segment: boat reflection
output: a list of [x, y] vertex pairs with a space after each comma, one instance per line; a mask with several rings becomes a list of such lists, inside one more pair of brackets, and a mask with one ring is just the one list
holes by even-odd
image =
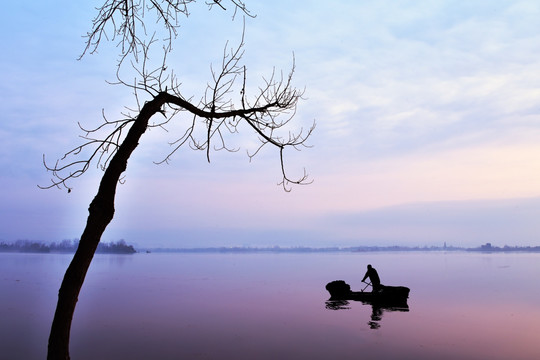
[[349, 305], [349, 301], [345, 300], [329, 300], [325, 302], [325, 305], [326, 309], [333, 310], [344, 310], [352, 308]]
[[[359, 301], [364, 305], [370, 305], [372, 309], [370, 319], [367, 323], [368, 327], [375, 330], [380, 328], [382, 319], [385, 312], [409, 312], [409, 308], [408, 305], [392, 306], [383, 306], [379, 304], [371, 303], [367, 301]], [[326, 309], [331, 310], [347, 310], [351, 309], [351, 305], [349, 300], [326, 300], [325, 305]]]

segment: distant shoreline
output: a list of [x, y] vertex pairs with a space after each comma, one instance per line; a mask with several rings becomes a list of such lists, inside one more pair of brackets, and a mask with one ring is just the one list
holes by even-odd
[[500, 247], [493, 246], [488, 243], [475, 248], [447, 246], [438, 247], [434, 246], [429, 247], [385, 246], [367, 246], [345, 247], [324, 247], [320, 248], [308, 247], [282, 247], [278, 246], [268, 247], [217, 247], [195, 248], [147, 248], [141, 249], [141, 252], [172, 253], [320, 253], [343, 252], [439, 252], [443, 251], [448, 252], [484, 252], [488, 253], [499, 252], [521, 252], [536, 253], [540, 252], [540, 246], [518, 246], [512, 247], [508, 246]]
[[[17, 242], [11, 243], [0, 242], [0, 252], [7, 253], [75, 253], [79, 242], [78, 240], [65, 240], [59, 243], [54, 243], [46, 244], [42, 242], [23, 240], [18, 240]], [[96, 253], [101, 254], [132, 254], [137, 252], [132, 245], [128, 245], [123, 239], [117, 242], [99, 243], [97, 248]]]
[[[146, 253], [233, 253], [240, 254], [263, 253], [333, 253], [338, 252], [342, 253], [351, 252], [355, 253], [360, 252], [472, 252], [495, 253], [540, 253], [540, 246], [510, 246], [506, 245], [502, 247], [493, 246], [489, 243], [473, 248], [449, 246], [426, 246], [422, 247], [394, 246], [363, 246], [341, 247], [282, 247], [278, 246], [264, 247], [242, 247], [238, 246], [226, 247], [176, 248], [145, 248], [135, 249], [133, 245], [127, 244], [123, 239], [117, 242], [100, 243], [97, 249], [96, 254], [123, 254]], [[74, 253], [78, 245], [78, 240], [65, 240], [60, 243], [47, 244], [37, 241], [19, 240], [14, 243], [0, 242], [0, 253]]]

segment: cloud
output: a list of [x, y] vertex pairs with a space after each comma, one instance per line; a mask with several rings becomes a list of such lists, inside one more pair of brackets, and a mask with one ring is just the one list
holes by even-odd
[[383, 3], [374, 6], [358, 5], [354, 10], [350, 9], [351, 3], [341, 4], [335, 10], [337, 14], [344, 7], [348, 16], [327, 18], [320, 22], [322, 9], [304, 13], [295, 21], [291, 21], [289, 32], [295, 35], [287, 38], [287, 45], [295, 49], [301, 84], [305, 81], [311, 110], [304, 111], [319, 120], [319, 129], [325, 136], [323, 142], [344, 144], [353, 154], [367, 153], [371, 156], [417, 150], [423, 147], [476, 133], [476, 140], [484, 133], [491, 138], [503, 135], [526, 113], [530, 119], [538, 115], [537, 98], [539, 81], [536, 70], [540, 64], [535, 60], [539, 42], [537, 29], [525, 26], [518, 29], [514, 20], [516, 10], [507, 3], [503, 5], [488, 3], [462, 6], [443, 2], [438, 5], [416, 7], [402, 4]]
[[[183, 123], [181, 117], [169, 134], [155, 129], [146, 134], [129, 164], [126, 185], [119, 190], [117, 217], [110, 230], [130, 234], [130, 226], [145, 234], [161, 230], [171, 235], [189, 225], [202, 231], [207, 228], [264, 233], [268, 229], [324, 233], [329, 240], [340, 227], [320, 227], [317, 220], [330, 213], [352, 213], [411, 203], [537, 197], [540, 170], [538, 164], [540, 61], [537, 55], [540, 50], [540, 4], [535, 1], [441, 1], [426, 3], [386, 1], [369, 2], [341, 1], [336, 3], [275, 1], [249, 4], [258, 17], [246, 19], [246, 64], [251, 85], [273, 70], [288, 72], [295, 57], [295, 86], [306, 89], [305, 100], [300, 103], [294, 122], [307, 128], [315, 118], [318, 127], [309, 144], [316, 146], [300, 153], [288, 152], [287, 170], [300, 173], [304, 165], [316, 182], [284, 195], [276, 184], [281, 179], [277, 154], [269, 148], [250, 163], [243, 151], [254, 146], [251, 131], [230, 139], [242, 149], [240, 153], [214, 153], [209, 165], [202, 154], [183, 148], [175, 157], [171, 166], [157, 167], [151, 162], [162, 159]], [[93, 13], [79, 4], [60, 8], [11, 2], [5, 13], [13, 14], [0, 25], [5, 51], [0, 56], [5, 75], [0, 90], [3, 101], [0, 130], [0, 159], [4, 188], [17, 189], [4, 196], [3, 212], [31, 220], [9, 230], [13, 234], [39, 227], [37, 222], [75, 224], [66, 233], [79, 233], [76, 217], [84, 218], [101, 173], [93, 172], [74, 187], [69, 206], [62, 197], [33, 192], [35, 184], [45, 182], [50, 174], [45, 173], [40, 160], [43, 153], [52, 161], [79, 143], [77, 121], [89, 127], [100, 123], [102, 108], [110, 119], [116, 119], [126, 106], [135, 105], [129, 90], [107, 85], [104, 80], [114, 80], [115, 44], [104, 44], [99, 53], [76, 62]], [[242, 18], [231, 21], [228, 13], [207, 10], [206, 5], [197, 3], [191, 16], [182, 22], [180, 39], [169, 59], [180, 79], [185, 96], [200, 97], [210, 76], [210, 63], [218, 64], [227, 39], [233, 47], [242, 32]], [[408, 219], [406, 210], [384, 213], [399, 226], [398, 215]], [[431, 229], [427, 223], [420, 223], [423, 229]]]
[[458, 246], [474, 247], [486, 242], [491, 242], [500, 246], [507, 245], [527, 245], [536, 243], [537, 234], [540, 228], [536, 220], [540, 214], [540, 198], [529, 198], [527, 199], [493, 200], [485, 200], [454, 202], [431, 202], [410, 204], [360, 212], [338, 213], [328, 216], [327, 221], [339, 229], [336, 235], [347, 236], [358, 242], [376, 244], [380, 242], [395, 244], [441, 244], [446, 241], [453, 245]]

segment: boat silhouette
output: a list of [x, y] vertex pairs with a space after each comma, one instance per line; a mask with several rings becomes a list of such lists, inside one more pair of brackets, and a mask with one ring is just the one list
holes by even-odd
[[407, 299], [408, 299], [410, 290], [408, 287], [400, 286], [389, 286], [381, 285], [379, 291], [365, 291], [366, 288], [360, 291], [352, 291], [350, 285], [342, 280], [336, 280], [326, 284], [326, 290], [330, 293], [330, 297], [329, 301], [337, 302], [344, 301], [360, 301], [366, 304], [371, 304], [383, 308], [391, 309], [393, 310], [408, 309]]

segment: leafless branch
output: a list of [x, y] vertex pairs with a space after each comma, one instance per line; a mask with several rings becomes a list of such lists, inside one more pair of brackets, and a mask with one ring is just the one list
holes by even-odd
[[[186, 123], [183, 131], [173, 140], [169, 142], [170, 150], [157, 164], [170, 162], [174, 154], [186, 144], [192, 149], [205, 151], [209, 162], [212, 150], [235, 152], [240, 148], [228, 145], [226, 133], [235, 134], [241, 124], [246, 124], [258, 135], [260, 145], [247, 153], [251, 161], [267, 144], [278, 149], [282, 173], [281, 185], [288, 191], [291, 184], [308, 184], [306, 173], [296, 179], [290, 178], [285, 169], [284, 150], [289, 147], [298, 150], [305, 146], [315, 127], [315, 123], [307, 130], [300, 129], [295, 132], [288, 131], [290, 121], [294, 117], [299, 100], [304, 92], [293, 87], [292, 80], [295, 68], [294, 54], [291, 70], [288, 75], [273, 70], [269, 77], [262, 78], [262, 83], [253, 94], [248, 94], [246, 67], [240, 63], [244, 53], [244, 30], [237, 47], [229, 48], [228, 42], [224, 48], [221, 62], [218, 68], [211, 66], [211, 78], [201, 99], [197, 103], [191, 98], [186, 99], [180, 91], [180, 84], [174, 72], [168, 69], [167, 57], [171, 49], [171, 42], [177, 35], [180, 16], [189, 16], [188, 5], [196, 0], [106, 0], [94, 20], [92, 30], [87, 35], [86, 47], [82, 55], [88, 52], [95, 52], [104, 37], [118, 41], [121, 56], [117, 67], [116, 84], [132, 89], [136, 102], [136, 108], [127, 108], [122, 120], [108, 121], [103, 114], [103, 123], [93, 129], [80, 128], [85, 132], [83, 144], [69, 151], [52, 166], [43, 159], [46, 169], [53, 173], [52, 183], [42, 188], [63, 187], [71, 190], [67, 182], [84, 174], [94, 161], [98, 168], [105, 169], [122, 142], [124, 130], [139, 119], [139, 115], [147, 102], [141, 99], [163, 99], [157, 111], [163, 115], [159, 120], [145, 124], [149, 128], [158, 128], [168, 131], [168, 125], [174, 119], [181, 115]], [[148, 36], [146, 27], [149, 23], [146, 17], [153, 13], [156, 23], [166, 28], [165, 44], [154, 32]], [[149, 50], [156, 46], [162, 46], [162, 63], [152, 69], [149, 60]], [[130, 80], [122, 77], [123, 62], [130, 53], [134, 56], [130, 63], [136, 77]], [[251, 16], [244, 3], [238, 0], [228, 0], [235, 10]], [[216, 5], [224, 10], [226, 1], [215, 0], [205, 2], [211, 8]], [[67, 161], [80, 154], [85, 150], [86, 160]], [[185, 118], [182, 114], [191, 115], [191, 120]]]
[[[309, 183], [306, 172], [297, 179], [290, 178], [285, 168], [284, 150], [289, 147], [298, 150], [305, 146], [315, 127], [314, 123], [309, 129], [292, 132], [286, 130], [295, 113], [298, 101], [302, 98], [303, 92], [291, 86], [295, 67], [294, 60], [290, 73], [286, 76], [274, 70], [268, 78], [263, 78], [262, 86], [250, 98], [247, 94], [247, 71], [241, 63], [244, 43], [242, 37], [239, 45], [231, 50], [226, 45], [219, 70], [211, 67], [212, 82], [208, 83], [204, 95], [196, 105], [191, 99], [186, 100], [180, 92], [180, 84], [175, 82], [174, 75], [164, 76], [164, 64], [153, 70], [147, 69], [144, 61], [138, 70], [141, 81], [129, 83], [118, 77], [118, 83], [131, 88], [137, 100], [138, 108], [130, 110], [125, 119], [116, 121], [109, 121], [103, 116], [104, 123], [95, 129], [85, 130], [85, 143], [67, 153], [61, 160], [80, 153], [83, 149], [94, 148], [87, 160], [83, 161], [77, 160], [62, 166], [58, 162], [53, 166], [45, 165], [55, 178], [49, 187], [64, 185], [68, 190], [67, 180], [78, 177], [88, 170], [90, 163], [95, 160], [98, 167], [105, 168], [121, 143], [123, 130], [138, 118], [130, 113], [140, 113], [145, 105], [140, 103], [138, 94], [142, 91], [153, 99], [160, 98], [162, 106], [156, 111], [163, 115], [163, 119], [146, 126], [167, 130], [168, 124], [181, 113], [191, 114], [191, 118], [181, 135], [169, 143], [171, 147], [170, 152], [159, 163], [169, 163], [175, 153], [187, 144], [193, 149], [205, 151], [210, 162], [210, 149], [234, 152], [239, 150], [229, 146], [224, 132], [232, 134], [238, 133], [238, 126], [245, 122], [259, 137], [260, 145], [253, 151], [247, 153], [250, 160], [258, 154], [262, 148], [268, 145], [278, 148], [282, 175], [281, 185], [288, 191], [291, 184], [302, 184]], [[92, 137], [96, 133], [110, 127], [113, 129], [102, 138]], [[201, 131], [197, 130], [201, 124], [204, 129], [204, 138], [199, 137]], [[241, 106], [235, 107], [235, 99]], [[236, 99], [234, 94], [240, 94]]]
[[[158, 32], [163, 34], [160, 38], [166, 49], [170, 51], [173, 40], [177, 37], [182, 17], [188, 17], [190, 4], [196, 2], [195, 0], [106, 0], [104, 4], [98, 8], [98, 13], [92, 22], [92, 28], [86, 35], [85, 46], [79, 58], [83, 58], [87, 53], [94, 54], [104, 39], [115, 42], [120, 51], [120, 65], [129, 54], [133, 56], [134, 61], [138, 62], [140, 54], [144, 52], [147, 36], [154, 36]], [[221, 9], [226, 10], [224, 2], [229, 2], [234, 8], [233, 19], [239, 11], [249, 17], [254, 17], [243, 2], [238, 0], [215, 0], [206, 2], [209, 8], [218, 5]], [[155, 29], [150, 29], [149, 26], [155, 26]], [[142, 59], [146, 59], [143, 54]]]

